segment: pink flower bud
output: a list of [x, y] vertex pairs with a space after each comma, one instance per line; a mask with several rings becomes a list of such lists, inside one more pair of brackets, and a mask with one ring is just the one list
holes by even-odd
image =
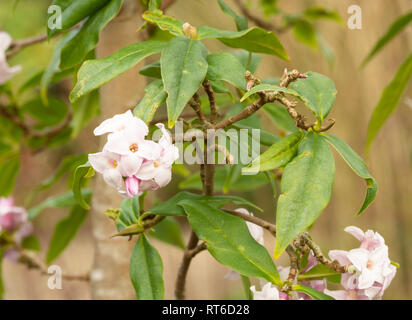
[[129, 176], [131, 177], [127, 177], [125, 181], [126, 192], [127, 196], [131, 198], [135, 196], [139, 193], [139, 190], [140, 180], [134, 176]]

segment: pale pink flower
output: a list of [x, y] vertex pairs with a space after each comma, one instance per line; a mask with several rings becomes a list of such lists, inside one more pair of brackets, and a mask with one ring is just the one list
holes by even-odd
[[331, 290], [325, 289], [323, 292], [337, 300], [370, 300], [372, 299], [365, 294], [365, 290], [352, 289], [348, 290]]
[[13, 206], [13, 198], [0, 198], [0, 230], [14, 231], [16, 229], [23, 223], [27, 221], [27, 212], [22, 208]]
[[[263, 228], [253, 223], [246, 221], [246, 224], [251, 235], [259, 244], [264, 245], [264, 232]], [[243, 208], [238, 208], [234, 210], [240, 213], [247, 214], [253, 216], [253, 213], [252, 213], [247, 210]]]
[[119, 133], [123, 132], [126, 128], [134, 128], [143, 138], [147, 135], [149, 131], [147, 125], [140, 119], [134, 116], [130, 109], [122, 114], [118, 114], [109, 119], [104, 120], [94, 131], [94, 135], [99, 136], [97, 135], [102, 135], [108, 133]]
[[17, 73], [21, 71], [21, 66], [17, 65], [19, 66], [10, 67], [7, 62], [6, 55], [6, 51], [10, 46], [12, 42], [12, 40], [9, 34], [5, 32], [0, 32], [0, 85], [4, 84], [6, 82], [11, 78]]
[[149, 159], [143, 163], [141, 167], [135, 175], [142, 180], [148, 181], [153, 179], [156, 184], [160, 187], [166, 186], [171, 180], [172, 175], [171, 170], [172, 164], [178, 159], [179, 155], [179, 151], [177, 147], [172, 144], [172, 141], [163, 124], [156, 124], [161, 129], [163, 133], [162, 137], [157, 145], [160, 147], [160, 151], [153, 159]]
[[353, 226], [349, 226], [344, 229], [345, 232], [347, 232], [353, 236], [361, 242], [360, 248], [363, 248], [367, 250], [372, 250], [378, 247], [386, 245], [385, 244], [385, 242], [382, 236], [377, 232], [373, 232], [372, 230], [368, 230], [364, 233], [360, 228]]
[[122, 189], [123, 181], [122, 176], [120, 168], [120, 155], [106, 151], [87, 155], [89, 160], [89, 161], [94, 170], [102, 174], [104, 179], [106, 183], [118, 190]]
[[272, 284], [268, 282], [263, 286], [261, 291], [257, 291], [255, 287], [256, 286], [251, 286], [250, 289], [252, 291], [253, 295], [253, 300], [288, 300], [288, 296], [285, 292], [280, 292], [277, 287]]

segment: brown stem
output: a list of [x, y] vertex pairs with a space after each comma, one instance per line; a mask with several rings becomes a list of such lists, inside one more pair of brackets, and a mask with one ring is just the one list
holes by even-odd
[[290, 269], [287, 281], [287, 286], [289, 287], [285, 290], [290, 291], [291, 287], [290, 287], [293, 283], [295, 280], [298, 273], [299, 267], [298, 263], [298, 259], [294, 249], [290, 244], [286, 249], [286, 253], [288, 254], [290, 262]]
[[224, 211], [230, 214], [241, 218], [245, 220], [246, 221], [253, 223], [269, 231], [272, 235], [276, 237], [276, 227], [275, 225], [268, 222], [255, 216], [250, 215], [235, 211], [235, 210], [224, 209], [223, 211]]
[[215, 98], [214, 92], [209, 81], [207, 80], [206, 80], [203, 82], [203, 86], [206, 93], [208, 97], [210, 105], [211, 113], [211, 121], [213, 125], [215, 125], [218, 117], [218, 111], [216, 103]]
[[25, 39], [13, 41], [11, 45], [9, 50], [6, 55], [8, 59], [14, 55], [24, 48], [35, 44], [43, 42], [47, 40], [47, 34], [43, 34], [45, 35], [36, 36]]

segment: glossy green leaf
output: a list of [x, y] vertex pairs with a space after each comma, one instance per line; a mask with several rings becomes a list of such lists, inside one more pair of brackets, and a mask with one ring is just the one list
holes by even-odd
[[130, 263], [130, 277], [136, 292], [137, 300], [162, 300], [164, 296], [163, 269], [163, 265], [160, 254], [158, 252], [149, 242], [143, 234], [142, 234], [136, 243], [132, 252]]
[[184, 35], [183, 28], [183, 22], [180, 21], [172, 17], [167, 16], [163, 15], [161, 10], [157, 10], [153, 11], [148, 11], [143, 14], [143, 18], [148, 22], [156, 25], [162, 30], [167, 31], [176, 36], [180, 36]]
[[298, 275], [298, 279], [299, 281], [303, 281], [322, 280], [326, 278], [329, 281], [335, 283], [340, 283], [341, 278], [341, 274], [321, 264], [318, 264], [306, 272]]
[[207, 57], [208, 69], [206, 76], [208, 80], [222, 80], [226, 81], [239, 88], [245, 90], [246, 86], [245, 74], [246, 70], [242, 65], [239, 60], [229, 53], [217, 53], [213, 54], [209, 54]]
[[398, 18], [394, 21], [386, 32], [377, 42], [371, 51], [362, 63], [362, 66], [365, 66], [379, 51], [397, 35], [404, 29], [412, 22], [412, 10]]
[[20, 167], [20, 160], [18, 156], [13, 156], [13, 157], [5, 159], [0, 160], [0, 196], [5, 197], [9, 196], [13, 192], [15, 183]]
[[167, 217], [152, 228], [152, 231], [150, 231], [149, 235], [159, 240], [184, 250], [185, 246], [178, 222], [172, 217]]
[[261, 209], [249, 201], [240, 197], [236, 196], [208, 196], [183, 191], [178, 193], [166, 201], [155, 206], [147, 211], [147, 212], [159, 215], [174, 216], [178, 216], [185, 215], [184, 210], [177, 204], [183, 200], [187, 200], [206, 201], [210, 205], [214, 207], [219, 208], [226, 204], [227, 202], [231, 202], [237, 205], [242, 206], [248, 206], [257, 210], [262, 211]]
[[314, 72], [307, 72], [307, 78], [301, 79], [296, 80], [289, 85], [289, 88], [298, 93], [305, 104], [316, 116], [322, 120], [327, 117], [334, 103], [336, 97], [337, 91], [333, 81], [327, 77], [321, 74]]
[[367, 190], [364, 202], [358, 212], [357, 215], [361, 214], [374, 200], [376, 196], [378, 190], [378, 186], [375, 180], [369, 172], [367, 167], [365, 163], [361, 157], [347, 144], [339, 138], [329, 134], [321, 134], [336, 150], [342, 157], [355, 173], [366, 181], [367, 185]]
[[298, 154], [285, 168], [282, 176], [281, 185], [281, 194], [278, 200], [276, 219], [276, 229], [277, 235], [275, 247], [274, 256], [276, 260], [293, 239], [316, 221], [323, 210], [329, 202], [331, 195], [335, 172], [335, 167], [333, 155], [328, 143], [318, 134], [311, 132], [310, 131], [299, 145]]
[[161, 79], [161, 74], [160, 61], [150, 64], [147, 65], [140, 69], [139, 73], [147, 77], [153, 77], [151, 78]]
[[65, 44], [61, 52], [60, 65], [60, 69], [62, 70], [70, 68], [80, 64], [86, 57], [89, 52], [95, 48], [99, 40], [99, 33], [112, 19], [116, 17], [119, 12], [122, 5], [122, 0], [110, 0], [106, 5], [97, 11], [87, 19], [87, 20], [82, 26], [79, 31], [69, 42]]
[[168, 94], [167, 102], [168, 122], [169, 128], [173, 127], [188, 101], [189, 101], [196, 92], [205, 78], [207, 72], [208, 66], [206, 59], [207, 54], [207, 50], [203, 43], [197, 40], [192, 40], [186, 37], [176, 37], [170, 41], [162, 52], [161, 61], [161, 72], [165, 90]]
[[240, 48], [252, 52], [269, 54], [277, 56], [282, 59], [288, 61], [289, 58], [284, 48], [278, 38], [273, 32], [267, 31], [258, 27], [253, 27], [246, 30], [236, 32], [232, 31], [220, 30], [206, 26], [200, 26], [198, 29], [198, 38], [201, 40], [216, 38], [227, 46], [233, 48]]
[[87, 61], [83, 64], [78, 73], [78, 77], [76, 85], [70, 95], [71, 102], [74, 102], [82, 96], [94, 90], [130, 69], [136, 65], [140, 61], [150, 55], [160, 52], [166, 44], [165, 42], [155, 41], [144, 41], [124, 47], [114, 54], [102, 59], [92, 60]]
[[86, 200], [84, 199], [83, 194], [81, 190], [86, 180], [91, 177], [95, 174], [94, 170], [89, 163], [90, 162], [86, 162], [86, 163], [77, 167], [75, 171], [73, 183], [72, 187], [74, 198], [81, 207], [89, 211], [90, 207]]
[[233, 216], [211, 206], [206, 202], [202, 202], [190, 200], [184, 200], [179, 203], [184, 209], [187, 214], [190, 223], [197, 236], [206, 243], [208, 250], [217, 261], [246, 276], [262, 278], [279, 285], [281, 282], [278, 272], [269, 254], [265, 248], [253, 239], [249, 232], [246, 224], [244, 220], [238, 217]]
[[122, 201], [120, 208], [120, 213], [117, 220], [116, 221], [116, 225], [119, 232], [132, 225], [136, 224], [138, 220], [140, 214], [139, 203], [139, 198], [140, 197], [136, 196], [135, 197], [126, 199]]
[[[87, 211], [80, 206], [79, 205], [75, 205], [68, 216], [62, 220], [57, 224], [52, 237], [50, 243], [46, 258], [46, 263], [49, 264], [60, 256], [60, 255], [66, 248], [72, 240], [76, 235], [79, 229], [84, 222], [87, 216]], [[90, 201], [90, 198], [85, 201]]]
[[43, 103], [46, 105], [48, 104], [48, 99], [47, 95], [48, 91], [48, 86], [52, 83], [53, 79], [57, 74], [61, 72], [60, 68], [59, 68], [61, 60], [61, 53], [66, 44], [70, 42], [77, 34], [78, 30], [72, 30], [63, 37], [60, 41], [55, 48], [49, 64], [42, 76], [40, 83], [40, 92]]
[[166, 101], [167, 95], [163, 88], [163, 84], [162, 80], [155, 80], [148, 85], [145, 89], [145, 95], [139, 103], [134, 109], [133, 114], [140, 118], [147, 123], [153, 120], [155, 114], [158, 108]]
[[220, 7], [223, 12], [234, 19], [238, 32], [243, 30], [248, 29], [248, 20], [243, 16], [239, 15], [234, 11], [233, 11], [227, 3], [223, 0], [218, 0], [219, 7]]
[[335, 300], [335, 299], [319, 291], [307, 286], [299, 284], [295, 284], [297, 285], [292, 285], [292, 290], [297, 292], [301, 292], [306, 294], [310, 296], [313, 300]]
[[263, 110], [264, 110], [269, 114], [271, 119], [275, 124], [278, 128], [287, 132], [294, 132], [298, 131], [298, 129], [294, 121], [289, 114], [284, 106], [278, 105], [272, 103], [268, 103], [263, 106]]
[[[38, 216], [39, 213], [48, 208], [63, 208], [72, 207], [76, 205], [77, 203], [75, 199], [72, 190], [65, 193], [57, 196], [53, 196], [48, 198], [36, 206], [32, 208], [28, 211], [29, 219], [31, 220]], [[93, 192], [89, 189], [84, 189], [82, 192], [82, 197], [85, 199], [89, 199]]]
[[296, 39], [297, 40], [302, 43], [310, 47], [311, 48], [316, 50], [318, 47], [317, 37], [315, 28], [312, 24], [307, 21], [302, 19], [298, 19], [298, 20], [294, 22], [292, 27], [293, 33]]
[[61, 17], [62, 27], [61, 29], [52, 29], [48, 28], [48, 36], [51, 37], [57, 34], [74, 26], [81, 21], [90, 15], [92, 15], [107, 4], [111, 0], [74, 0], [70, 1], [66, 0], [54, 0], [51, 5], [57, 5], [62, 9], [62, 13]]
[[296, 155], [298, 151], [298, 147], [303, 135], [301, 132], [297, 132], [290, 135], [280, 140], [274, 144], [258, 157], [252, 161], [250, 165], [242, 169], [242, 172], [248, 174], [260, 172], [282, 167], [288, 164]]
[[372, 143], [379, 131], [391, 114], [395, 111], [406, 88], [410, 80], [412, 73], [412, 53], [403, 63], [390, 83], [386, 86], [381, 95], [379, 102], [375, 107], [369, 122], [367, 135], [366, 148], [367, 153], [368, 153]]

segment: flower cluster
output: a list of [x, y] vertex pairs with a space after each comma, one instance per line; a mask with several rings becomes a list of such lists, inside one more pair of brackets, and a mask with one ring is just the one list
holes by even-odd
[[5, 245], [5, 249], [4, 256], [10, 260], [17, 261], [19, 255], [18, 251], [14, 248], [13, 244], [19, 245], [24, 239], [32, 234], [33, 230], [32, 224], [28, 220], [28, 215], [24, 208], [14, 206], [14, 199], [10, 197], [8, 198], [0, 198], [0, 244]]
[[10, 67], [7, 62], [6, 57], [6, 51], [10, 46], [12, 42], [12, 39], [8, 33], [4, 32], [0, 32], [0, 85], [1, 85], [8, 81], [13, 75], [21, 70], [21, 66], [18, 66]]
[[125, 194], [129, 197], [133, 197], [147, 190], [155, 190], [168, 184], [171, 180], [172, 175], [171, 170], [172, 164], [179, 158], [179, 151], [177, 147], [172, 144], [172, 140], [170, 136], [167, 132], [163, 124], [155, 125], [161, 130], [163, 135], [158, 142], [145, 139], [149, 132], [148, 126], [140, 119], [134, 116], [130, 110], [123, 114], [119, 114], [102, 122], [93, 132], [96, 136], [108, 133], [107, 142], [103, 148], [102, 152], [89, 154], [89, 161], [92, 167], [98, 172], [102, 174], [105, 181], [111, 186], [117, 189], [119, 193]]
[[329, 252], [330, 258], [336, 260], [342, 265], [346, 266], [349, 272], [342, 275], [341, 284], [345, 290], [340, 290], [330, 291], [326, 289], [325, 293], [339, 300], [365, 300], [380, 299], [390, 284], [396, 273], [396, 267], [392, 265], [388, 255], [388, 248], [382, 236], [378, 233], [371, 230], [364, 232], [360, 229], [353, 226], [345, 228], [345, 231], [351, 234], [361, 242], [360, 247], [349, 251], [337, 250], [333, 250]]

